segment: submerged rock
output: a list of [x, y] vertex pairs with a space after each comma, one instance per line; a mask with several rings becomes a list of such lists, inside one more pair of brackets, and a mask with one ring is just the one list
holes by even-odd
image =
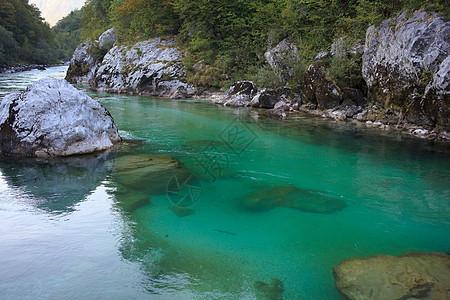
[[112, 194], [114, 195], [115, 205], [123, 211], [129, 213], [131, 213], [137, 209], [144, 206], [150, 205], [151, 201], [149, 196], [141, 192], [124, 188], [125, 187], [118, 187]]
[[405, 11], [394, 18], [383, 21], [378, 27], [372, 26], [368, 28], [366, 35], [366, 43], [363, 57], [362, 74], [367, 84], [371, 100], [375, 101], [387, 108], [391, 107], [400, 109], [408, 122], [420, 125], [432, 125], [436, 124], [448, 127], [450, 116], [450, 58], [450, 22], [446, 22], [437, 14], [430, 14], [421, 10], [415, 12], [410, 19]]
[[283, 299], [282, 293], [284, 292], [284, 286], [282, 281], [276, 278], [272, 278], [271, 282], [270, 284], [260, 281], [255, 281], [254, 284], [255, 289], [256, 289], [261, 292], [264, 298], [267, 299], [274, 300]]
[[371, 299], [375, 300], [414, 299], [450, 299], [450, 255], [443, 253], [430, 253], [420, 252], [416, 253], [410, 252], [397, 257], [388, 255], [379, 255], [367, 258], [351, 258], [344, 261], [334, 268], [333, 272], [336, 286], [340, 292], [350, 299]]
[[287, 113], [286, 115], [285, 109], [279, 108], [272, 108], [274, 109], [269, 109], [264, 112], [264, 115], [271, 118], [284, 120], [285, 119], [287, 118]]
[[192, 209], [188, 207], [185, 207], [173, 205], [168, 208], [179, 218], [195, 214], [195, 210]]
[[320, 194], [316, 191], [303, 190], [293, 186], [277, 186], [253, 192], [244, 198], [241, 203], [245, 209], [253, 211], [267, 211], [277, 207], [285, 207], [297, 209], [305, 212], [318, 213], [332, 213], [343, 209], [346, 205], [343, 200], [333, 198]]
[[168, 185], [174, 177], [181, 183], [189, 179], [191, 175], [188, 169], [179, 161], [168, 156], [162, 155], [125, 155], [117, 158], [113, 167], [112, 175], [112, 179], [126, 188], [143, 192], [152, 195], [163, 194], [167, 192]]
[[118, 131], [110, 114], [103, 106], [82, 92], [74, 88], [66, 80], [52, 79], [43, 79], [31, 85], [25, 92], [10, 94], [4, 97], [0, 105], [0, 150], [3, 155], [24, 156], [64, 156], [88, 153], [108, 149], [121, 140]]

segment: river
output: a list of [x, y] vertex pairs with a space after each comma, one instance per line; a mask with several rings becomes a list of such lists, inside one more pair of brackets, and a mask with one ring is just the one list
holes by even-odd
[[[410, 251], [431, 251], [446, 252], [450, 250], [450, 159], [448, 146], [347, 123], [327, 121], [300, 116], [294, 120], [280, 121], [262, 117], [257, 110], [227, 108], [198, 100], [172, 100], [91, 92], [84, 86], [78, 86], [110, 111], [125, 141], [118, 149], [103, 154], [52, 160], [21, 160], [1, 159], [0, 164], [0, 299], [7, 299], [218, 299], [259, 299], [277, 296], [277, 288], [270, 289], [270, 282], [282, 282], [286, 299], [340, 299], [333, 280], [332, 268], [347, 258], [384, 254], [397, 255]], [[167, 155], [184, 163], [193, 175], [188, 185], [173, 189], [176, 178], [161, 177], [161, 185], [167, 187], [164, 192], [148, 192], [148, 187], [122, 190], [126, 179], [115, 173], [115, 159], [137, 155]], [[0, 75], [0, 97], [14, 90], [22, 90], [37, 79], [49, 77], [63, 78], [68, 67], [56, 67], [45, 70]], [[190, 215], [179, 217], [173, 211], [177, 204]]]

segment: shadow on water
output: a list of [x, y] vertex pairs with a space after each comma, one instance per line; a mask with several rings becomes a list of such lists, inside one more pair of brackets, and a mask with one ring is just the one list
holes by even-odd
[[115, 150], [95, 154], [76, 156], [61, 158], [41, 159], [35, 158], [20, 158], [0, 157], [0, 170], [10, 188], [19, 190], [24, 193], [29, 197], [29, 205], [53, 214], [60, 214], [74, 211], [76, 204], [82, 201], [102, 183], [111, 171], [116, 154]]

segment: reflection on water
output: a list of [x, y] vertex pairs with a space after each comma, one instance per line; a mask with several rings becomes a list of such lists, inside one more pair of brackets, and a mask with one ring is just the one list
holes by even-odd
[[115, 151], [107, 151], [105, 152], [96, 154], [63, 158], [37, 159], [28, 158], [16, 159], [3, 157], [0, 161], [0, 169], [6, 182], [11, 189], [18, 189], [28, 196], [28, 204], [50, 213], [58, 214], [73, 211], [75, 205], [79, 202], [85, 200], [87, 196], [99, 186], [111, 171], [115, 155]]

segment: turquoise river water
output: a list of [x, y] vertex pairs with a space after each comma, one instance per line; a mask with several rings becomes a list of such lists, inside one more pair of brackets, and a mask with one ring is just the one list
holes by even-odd
[[[272, 120], [261, 116], [258, 110], [232, 109], [197, 100], [169, 100], [135, 96], [94, 93], [82, 86], [78, 86], [107, 108], [114, 118], [124, 142], [116, 149], [102, 154], [51, 160], [0, 160], [0, 299], [276, 299], [281, 291], [269, 284], [275, 279], [283, 284], [285, 299], [340, 299], [333, 280], [332, 268], [346, 258], [385, 254], [396, 255], [410, 251], [433, 251], [446, 252], [450, 250], [450, 159], [448, 146], [350, 124], [319, 120], [301, 116], [289, 121]], [[175, 185], [177, 178], [157, 177], [164, 190], [144, 186], [132, 189], [121, 186], [126, 179], [115, 173], [115, 160], [132, 155], [168, 155], [182, 162], [193, 175], [187, 185]], [[0, 97], [15, 90], [23, 90], [34, 81], [46, 77], [63, 78], [67, 67], [58, 67], [13, 74], [0, 74]], [[175, 215], [174, 206], [188, 216]], [[251, 206], [261, 200], [263, 207]], [[284, 203], [283, 197], [294, 198]]]

